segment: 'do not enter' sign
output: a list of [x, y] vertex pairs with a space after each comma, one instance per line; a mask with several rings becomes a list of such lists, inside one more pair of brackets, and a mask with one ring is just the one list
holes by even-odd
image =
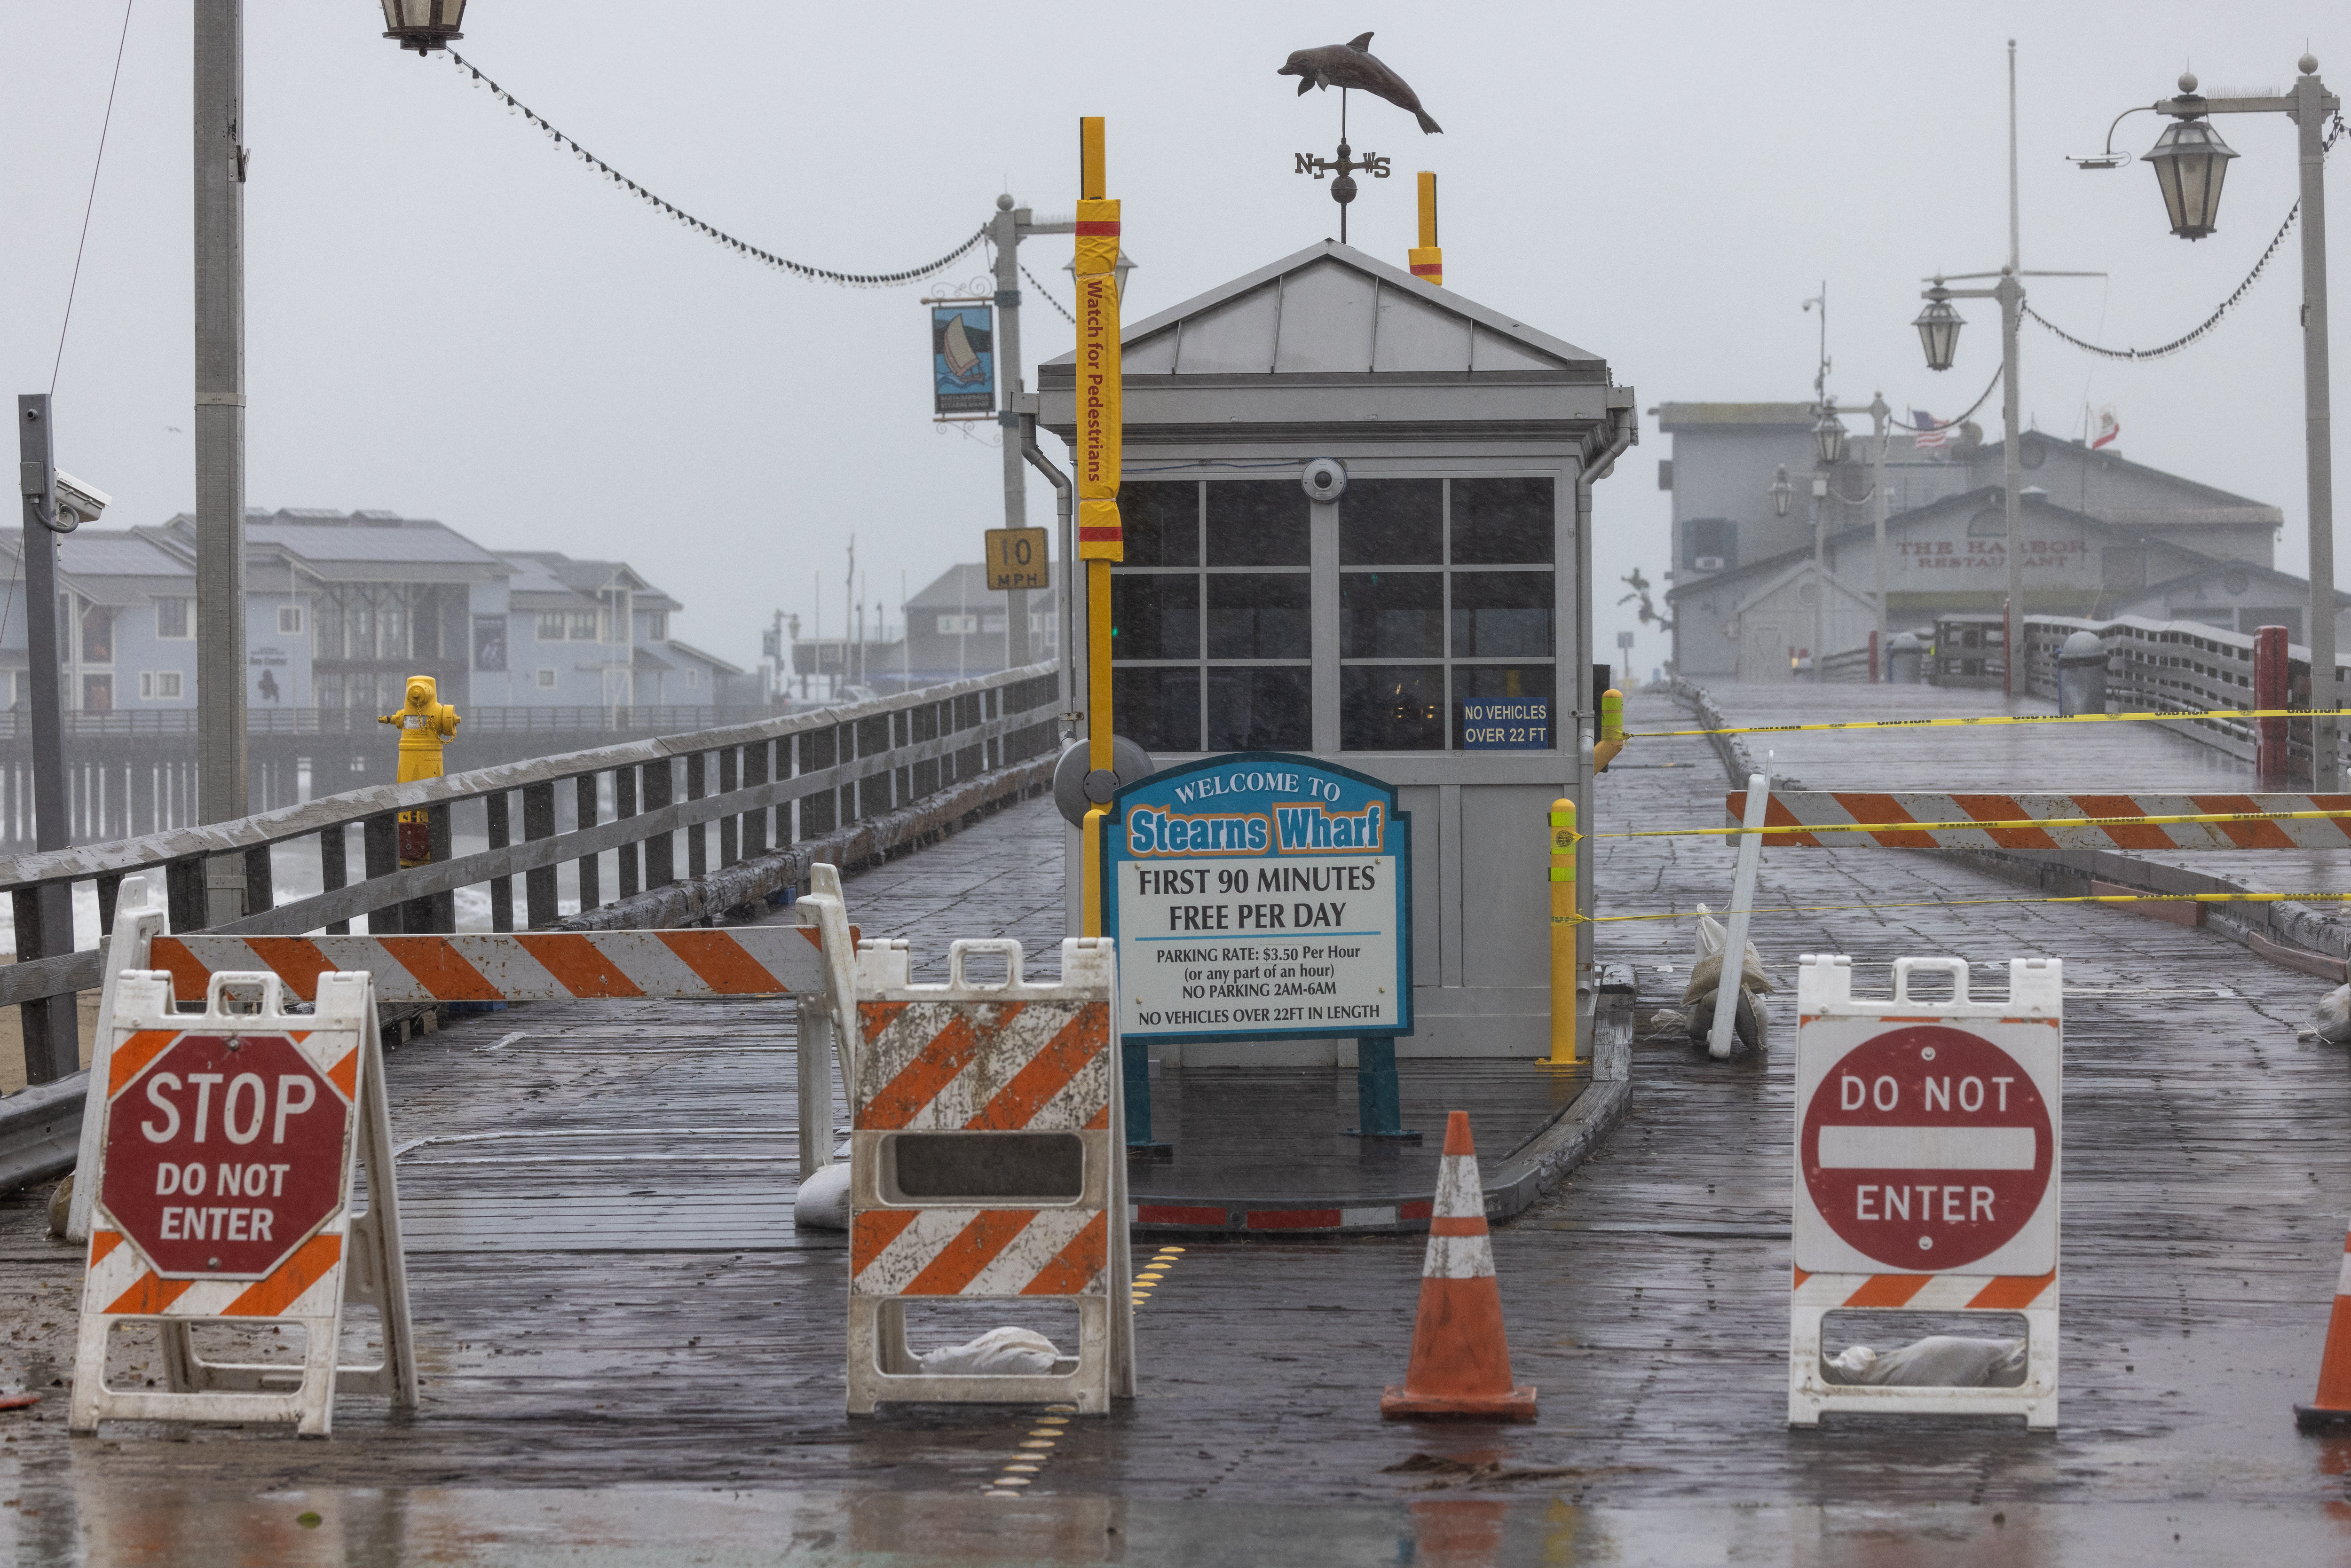
[[[1902, 960], [1896, 967], [1895, 995], [1882, 1000], [1852, 996], [1849, 964], [1842, 959], [1808, 960], [1800, 1008], [1796, 1071], [1794, 1264], [1801, 1271], [1850, 1273], [2042, 1275], [2056, 1268], [2062, 1176], [2062, 967], [2052, 959], [2011, 964], [2009, 998], [1978, 1000], [1969, 995], [1965, 966], [1955, 960]], [[1908, 996], [1909, 970], [1949, 969], [1957, 983], [1948, 1002]]]
[[1886, 1030], [1845, 1053], [1813, 1091], [1801, 1121], [1799, 1163], [1811, 1200], [1833, 1232], [1880, 1266], [1909, 1271], [1949, 1271], [1975, 1264], [2015, 1239], [2040, 1210], [2049, 1187], [2055, 1154], [2051, 1117], [2032, 1075], [2000, 1046], [1964, 1029], [1921, 1023]]
[[[116, 1223], [164, 1278], [261, 1279], [267, 1276], [340, 1207], [348, 1157], [351, 1104], [345, 1087], [317, 1070], [289, 1037], [270, 1034], [184, 1033], [166, 1041], [110, 1093], [100, 1201]], [[136, 1034], [116, 1051], [119, 1069], [145, 1040]]]

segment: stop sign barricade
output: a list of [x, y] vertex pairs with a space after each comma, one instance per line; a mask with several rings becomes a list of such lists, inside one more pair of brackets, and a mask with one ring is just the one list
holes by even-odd
[[[94, 1201], [69, 1418], [72, 1432], [91, 1434], [102, 1419], [293, 1423], [304, 1436], [328, 1436], [337, 1390], [387, 1396], [395, 1406], [414, 1407], [418, 1389], [373, 989], [364, 972], [319, 975], [314, 1011], [289, 1012], [275, 974], [213, 975], [202, 1014], [175, 1012], [171, 976], [154, 970], [116, 975], [90, 1097], [101, 1119], [94, 1158], [77, 1172]], [[293, 1322], [304, 1330], [303, 1359], [272, 1364], [212, 1363], [197, 1354], [191, 1330], [204, 1322], [255, 1327]], [[118, 1322], [152, 1322], [162, 1330], [164, 1389], [111, 1386], [107, 1378], [110, 1334]], [[373, 1367], [339, 1364], [342, 1310], [351, 1301], [374, 1306], [380, 1317], [384, 1358]], [[353, 1212], [353, 1172], [365, 1164], [369, 1207]]]
[[[2012, 959], [2007, 998], [1973, 999], [1964, 960], [1937, 957], [1896, 959], [1890, 999], [1855, 998], [1850, 957], [1805, 955], [1799, 969], [1789, 1425], [1812, 1427], [1828, 1411], [2023, 1415], [2030, 1428], [2054, 1429], [2057, 1416], [2058, 1249], [2062, 1176], [2062, 964], [2056, 959]], [[1823, 1375], [1822, 1322], [1828, 1312], [2003, 1312], [2025, 1321], [2028, 1359], [2022, 1384], [2011, 1387], [1937, 1387], [1834, 1384]], [[1910, 982], [1919, 970], [1949, 973], [1953, 993], [1948, 1001], [1911, 996]]]
[[[119, 971], [162, 969], [183, 998], [203, 995], [220, 973], [268, 972], [294, 997], [308, 1000], [329, 973], [366, 971], [378, 1003], [512, 1002], [601, 998], [705, 999], [790, 996], [798, 1004], [797, 1042], [807, 1050], [798, 1085], [802, 1175], [831, 1162], [833, 1062], [845, 1058], [841, 1025], [852, 1003], [858, 928], [849, 922], [836, 867], [820, 863], [810, 870], [811, 889], [775, 924], [733, 928], [388, 936], [315, 935], [294, 937], [169, 933], [166, 913], [144, 879], [126, 879], [119, 894], [106, 984], [110, 997]], [[103, 1097], [91, 1094], [85, 1105], [79, 1168], [91, 1169], [102, 1134]], [[67, 1234], [78, 1241], [90, 1235], [92, 1189], [76, 1181]], [[91, 1070], [94, 1082], [105, 1073], [107, 1041], [102, 1031]]]

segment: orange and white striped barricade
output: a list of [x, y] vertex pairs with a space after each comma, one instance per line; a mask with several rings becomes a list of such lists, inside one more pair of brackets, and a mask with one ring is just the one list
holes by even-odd
[[[314, 1011], [290, 1013], [275, 974], [214, 975], [201, 1015], [176, 1012], [168, 974], [132, 971], [116, 977], [104, 1079], [90, 1092], [105, 1108], [98, 1160], [83, 1171], [95, 1195], [68, 1425], [88, 1435], [104, 1419], [296, 1423], [302, 1436], [328, 1436], [338, 1389], [386, 1396], [397, 1406], [414, 1407], [418, 1390], [377, 1019], [369, 976], [340, 973], [317, 977]], [[192, 1330], [208, 1322], [252, 1328], [295, 1323], [304, 1332], [301, 1360], [265, 1364], [207, 1362], [196, 1351]], [[109, 1381], [110, 1337], [120, 1322], [152, 1322], [161, 1330], [165, 1388], [118, 1387]], [[384, 1358], [371, 1368], [339, 1365], [340, 1325], [347, 1302], [374, 1306], [380, 1317]], [[353, 1211], [353, 1176], [364, 1164], [369, 1207]]]
[[[1855, 998], [1850, 957], [1805, 955], [1799, 967], [1789, 1425], [1811, 1427], [1827, 1411], [2023, 1415], [2030, 1428], [2054, 1429], [2058, 1406], [2058, 1261], [2062, 1166], [2062, 963], [2056, 959], [2011, 959], [2006, 998], [1973, 999], [1965, 960], [1939, 957], [1896, 959], [1890, 999]], [[2026, 1368], [2016, 1386], [1930, 1386], [1832, 1383], [1823, 1369], [1823, 1319], [1829, 1312], [2011, 1313], [2026, 1323]], [[1909, 994], [1917, 971], [1948, 972], [1953, 993], [1946, 1001]]]
[[[811, 872], [811, 892], [793, 905], [793, 922], [725, 928], [392, 936], [317, 935], [298, 936], [170, 935], [162, 907], [147, 905], [143, 890], [127, 881], [120, 895], [107, 970], [161, 969], [182, 998], [204, 996], [217, 973], [268, 973], [302, 1001], [312, 1001], [323, 976], [341, 972], [368, 972], [379, 1003], [495, 1002], [658, 998], [697, 1000], [794, 996], [799, 1002], [799, 1038], [808, 1049], [799, 1079], [802, 1175], [831, 1162], [833, 1141], [831, 1052], [835, 1053], [854, 981], [856, 928], [849, 924], [836, 868], [820, 863]], [[81, 1148], [85, 1166], [95, 1153], [103, 1105], [95, 1095], [86, 1103]], [[86, 1197], [78, 1181], [68, 1234], [83, 1239], [89, 1223]], [[103, 1071], [102, 1058], [93, 1063], [93, 1082]]]
[[[867, 1415], [884, 1401], [1072, 1402], [1081, 1413], [1106, 1414], [1112, 1396], [1132, 1397], [1134, 1382], [1122, 1092], [1114, 1009], [1115, 947], [1107, 938], [1065, 940], [1059, 983], [1028, 981], [1017, 941], [955, 941], [946, 986], [912, 985], [906, 943], [862, 943], [858, 953], [856, 1047], [852, 1053], [852, 1153], [847, 1409]], [[906, 1341], [906, 1304], [914, 1300], [1073, 1301], [1079, 1312], [1077, 1350], [1043, 1375], [924, 1373]], [[992, 986], [966, 978], [966, 959], [981, 952], [1003, 955], [1007, 978]]]

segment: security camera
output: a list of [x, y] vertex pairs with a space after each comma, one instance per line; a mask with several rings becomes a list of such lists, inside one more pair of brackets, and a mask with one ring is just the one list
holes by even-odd
[[1347, 473], [1343, 465], [1334, 459], [1325, 457], [1311, 460], [1306, 465], [1301, 476], [1301, 485], [1310, 500], [1316, 502], [1335, 502], [1343, 493], [1347, 485]]
[[50, 526], [58, 533], [70, 532], [83, 523], [96, 520], [111, 501], [109, 496], [59, 470], [54, 474], [57, 521]]

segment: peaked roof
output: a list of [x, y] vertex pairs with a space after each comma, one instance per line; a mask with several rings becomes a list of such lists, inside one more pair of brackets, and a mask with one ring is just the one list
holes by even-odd
[[[1402, 372], [1515, 372], [1606, 374], [1603, 358], [1347, 246], [1325, 240], [1122, 329], [1123, 371], [1128, 377], [1166, 375]], [[1040, 385], [1052, 368], [1065, 383], [1075, 369], [1075, 350], [1040, 365]]]

